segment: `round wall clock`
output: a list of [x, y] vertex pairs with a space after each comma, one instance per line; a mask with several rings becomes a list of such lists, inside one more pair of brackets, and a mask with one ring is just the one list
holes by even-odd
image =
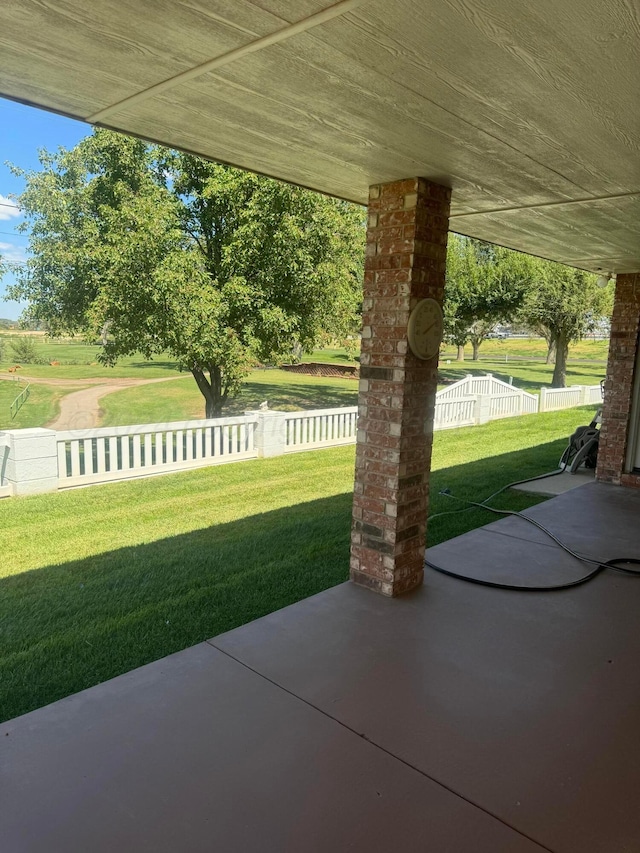
[[409, 345], [413, 353], [420, 359], [427, 360], [434, 358], [438, 353], [443, 333], [443, 313], [440, 304], [432, 298], [425, 298], [418, 303], [410, 314], [407, 332]]

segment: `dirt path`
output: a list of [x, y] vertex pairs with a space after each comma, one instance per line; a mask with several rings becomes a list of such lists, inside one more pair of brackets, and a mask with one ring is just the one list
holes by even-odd
[[[101, 411], [99, 402], [102, 397], [127, 387], [139, 386], [170, 381], [180, 377], [167, 377], [146, 380], [126, 379], [113, 379], [107, 383], [103, 380], [98, 380], [99, 384], [95, 384], [95, 380], [78, 380], [83, 384], [94, 383], [90, 386], [66, 395], [60, 401], [60, 411], [58, 416], [46, 426], [55, 430], [87, 429], [99, 426]], [[47, 384], [65, 384], [58, 380], [47, 380]], [[74, 383], [67, 382], [67, 386], [71, 388]]]
[[11, 381], [18, 380], [24, 383], [35, 383], [50, 386], [79, 387], [83, 387], [88, 385], [103, 384], [105, 380], [97, 378], [93, 379], [75, 379], [53, 378], [33, 377], [19, 373], [12, 373], [2, 372], [0, 375], [0, 380], [9, 380]]

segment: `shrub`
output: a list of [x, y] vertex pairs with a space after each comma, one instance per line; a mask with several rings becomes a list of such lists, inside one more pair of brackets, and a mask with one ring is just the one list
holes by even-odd
[[18, 363], [32, 364], [39, 363], [41, 360], [38, 355], [38, 349], [33, 339], [28, 337], [21, 337], [13, 340], [11, 345], [12, 357]]

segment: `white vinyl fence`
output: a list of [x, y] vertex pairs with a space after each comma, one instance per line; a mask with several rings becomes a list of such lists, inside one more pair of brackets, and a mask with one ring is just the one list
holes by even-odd
[[460, 396], [456, 398], [439, 398], [437, 394], [434, 415], [434, 430], [474, 425], [480, 422], [479, 403], [480, 398], [476, 395], [472, 396]]
[[357, 427], [357, 407], [331, 409], [286, 413], [285, 422], [285, 441], [284, 452], [292, 452], [329, 446], [335, 446], [355, 442]]
[[257, 417], [242, 417], [94, 429], [57, 432], [58, 476], [61, 488], [123, 479], [162, 472], [186, 470], [218, 463], [257, 457], [254, 439]]
[[515, 387], [511, 384], [497, 378], [490, 374], [482, 376], [468, 375], [455, 383], [437, 392], [436, 397], [436, 407], [445, 401], [467, 399], [472, 396], [491, 397], [490, 411], [490, 419], [536, 413], [538, 409], [538, 397]]
[[[141, 477], [248, 459], [353, 443], [357, 433], [358, 407], [297, 412], [253, 411], [237, 417], [59, 432], [46, 429], [11, 430], [0, 434], [0, 497], [34, 493]], [[546, 411], [601, 402], [600, 386], [577, 386], [565, 389], [542, 389], [539, 398], [487, 374], [480, 377], [468, 376], [437, 393], [434, 416], [435, 430], [482, 424], [494, 419], [532, 413]]]
[[541, 388], [540, 393], [540, 411], [553, 411], [583, 405], [593, 404], [602, 402], [602, 393], [600, 384], [595, 386], [572, 386], [565, 388]]

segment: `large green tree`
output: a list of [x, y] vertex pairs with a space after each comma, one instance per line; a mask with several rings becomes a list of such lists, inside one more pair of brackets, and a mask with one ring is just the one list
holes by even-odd
[[24, 173], [14, 169], [27, 183], [19, 201], [30, 237], [30, 258], [7, 295], [28, 302], [25, 321], [45, 321], [51, 334], [79, 334], [103, 340], [102, 360], [107, 364], [137, 351], [148, 357], [164, 351], [192, 373], [204, 397], [206, 417], [219, 416], [226, 401], [237, 393], [253, 362], [285, 358], [295, 345], [309, 350], [324, 332], [343, 338], [356, 328], [361, 295], [364, 224], [362, 208], [247, 172], [163, 149], [105, 130], [97, 130], [71, 150], [41, 155], [41, 170]]
[[557, 263], [531, 257], [532, 281], [527, 291], [521, 314], [522, 320], [531, 328], [544, 337], [547, 342], [549, 354], [555, 353], [555, 364], [551, 387], [565, 387], [568, 354], [570, 344], [579, 340], [598, 327], [603, 319], [611, 315], [613, 303], [613, 288], [611, 284], [604, 288], [599, 287], [595, 275]]
[[445, 337], [458, 348], [458, 360], [463, 359], [465, 343], [471, 342], [473, 350], [473, 361], [478, 359], [480, 345], [497, 324], [510, 321], [516, 314], [522, 303], [524, 291], [530, 280], [530, 269], [525, 255], [452, 233], [448, 242], [445, 299]]

